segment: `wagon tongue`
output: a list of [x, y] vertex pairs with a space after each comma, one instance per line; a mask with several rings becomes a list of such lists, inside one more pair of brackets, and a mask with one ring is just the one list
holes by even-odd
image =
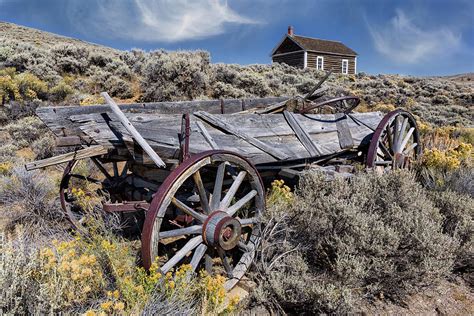
[[219, 210], [212, 212], [204, 223], [203, 228], [203, 233], [202, 233], [204, 242], [209, 246], [216, 248], [218, 247], [224, 250], [228, 250], [232, 249], [236, 247], [239, 241], [241, 234], [241, 226], [240, 222], [236, 219], [230, 216], [225, 212]]

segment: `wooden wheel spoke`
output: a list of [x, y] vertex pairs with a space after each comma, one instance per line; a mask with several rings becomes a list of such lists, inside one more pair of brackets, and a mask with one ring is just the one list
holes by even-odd
[[205, 254], [207, 247], [205, 244], [200, 244], [196, 249], [194, 253], [190, 263], [193, 271], [196, 271], [197, 267], [199, 264], [199, 263]]
[[389, 149], [393, 150], [393, 136], [392, 129], [390, 125], [387, 125], [386, 128], [386, 132], [389, 148]]
[[246, 244], [242, 241], [239, 241], [238, 244], [239, 249], [244, 250], [242, 251], [247, 252], [251, 251], [251, 248]]
[[223, 210], [227, 209], [235, 195], [240, 186], [245, 178], [247, 174], [247, 172], [245, 171], [241, 171], [235, 179], [228, 191], [221, 202], [219, 206], [221, 210]]
[[213, 261], [211, 256], [207, 254], [205, 256], [205, 268], [206, 272], [210, 275], [212, 275], [213, 265]]
[[202, 233], [202, 226], [200, 225], [195, 225], [187, 227], [178, 229], [177, 229], [165, 231], [159, 233], [159, 237], [160, 239], [164, 239], [174, 237], [178, 237], [193, 234], [198, 234]]
[[163, 274], [165, 274], [170, 270], [184, 258], [188, 253], [189, 252], [196, 248], [201, 242], [202, 244], [202, 236], [200, 235], [189, 240], [181, 249], [176, 252], [174, 256], [165, 263], [160, 269]]
[[85, 176], [78, 174], [70, 174], [70, 177], [79, 179], [95, 183], [101, 183], [101, 181], [87, 176]]
[[408, 154], [416, 148], [417, 145], [418, 147], [418, 144], [416, 143], [411, 144], [404, 152], [403, 150], [403, 154], [407, 155]]
[[379, 143], [379, 147], [386, 157], [394, 158], [393, 157], [393, 156], [390, 152], [388, 148], [382, 143]]
[[390, 165], [394, 162], [391, 160], [387, 160], [383, 161], [375, 161], [375, 165]]
[[396, 116], [395, 119], [394, 129], [393, 142], [394, 150], [398, 140], [400, 127], [400, 123], [399, 120], [400, 116]]
[[400, 152], [400, 150], [401, 144], [404, 138], [405, 133], [408, 122], [408, 118], [404, 118], [402, 124], [402, 125], [398, 133], [397, 140], [397, 141], [394, 145], [394, 152], [396, 153]]
[[114, 177], [119, 177], [118, 165], [116, 161], [115, 161], [112, 163], [113, 167]]
[[229, 262], [225, 252], [223, 249], [219, 248], [217, 249], [220, 259], [221, 257], [222, 263], [227, 274], [228, 278], [233, 278], [233, 270]]
[[258, 223], [259, 222], [258, 218], [252, 217], [254, 218], [239, 219], [241, 226], [247, 226]]
[[200, 221], [200, 222], [204, 222], [206, 220], [207, 216], [203, 214], [199, 213], [179, 200], [173, 197], [171, 201], [177, 208], [191, 216], [196, 219]]
[[202, 208], [206, 214], [210, 214], [210, 207], [207, 195], [199, 170], [193, 174], [193, 178], [197, 188], [200, 199], [200, 201]]
[[91, 158], [91, 159], [97, 167], [108, 180], [112, 180], [112, 177], [105, 168], [97, 159], [98, 158]]
[[408, 143], [412, 135], [415, 130], [414, 126], [413, 128], [412, 126], [407, 133], [405, 137], [402, 141], [399, 148], [398, 149], [399, 152], [403, 152], [404, 149]]
[[253, 198], [257, 195], [257, 191], [256, 190], [252, 190], [234, 204], [228, 208], [226, 212], [230, 215], [228, 216], [234, 216], [234, 214], [238, 211]]
[[219, 207], [222, 191], [223, 181], [225, 173], [226, 162], [222, 162], [218, 167], [215, 183], [211, 200], [211, 210], [215, 210]]
[[120, 177], [122, 177], [122, 178], [126, 176], [128, 172], [129, 162], [130, 161], [127, 161], [124, 166], [121, 172]]

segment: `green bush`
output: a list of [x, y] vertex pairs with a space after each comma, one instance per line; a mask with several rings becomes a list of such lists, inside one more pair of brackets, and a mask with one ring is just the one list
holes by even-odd
[[16, 146], [23, 147], [29, 146], [33, 142], [46, 133], [46, 128], [42, 121], [38, 117], [34, 116], [30, 116], [18, 120], [9, 124], [5, 126], [5, 130], [8, 131]]
[[467, 276], [472, 286], [474, 283], [474, 204], [474, 199], [466, 195], [447, 190], [443, 192], [431, 192], [430, 195], [435, 205], [444, 217], [443, 224], [443, 232], [448, 235], [453, 237], [459, 240], [460, 246], [456, 253], [455, 271], [463, 273]]
[[[458, 237], [444, 234], [444, 217], [429, 198], [427, 192], [415, 180], [411, 173], [399, 171], [380, 176], [375, 174], [359, 174], [349, 181], [338, 179], [329, 182], [319, 173], [307, 173], [300, 182], [294, 202], [275, 230], [280, 233], [267, 236], [258, 263], [265, 280], [261, 286], [268, 295], [267, 304], [277, 303], [282, 309], [290, 311], [297, 306], [312, 313], [346, 313], [353, 302], [365, 297], [371, 298], [382, 296], [397, 300], [424, 287], [435, 283], [449, 274], [453, 267], [459, 245]], [[292, 265], [282, 259], [290, 254]], [[304, 283], [301, 279], [314, 281]], [[271, 245], [265, 249], [265, 243]]]
[[63, 101], [70, 95], [74, 93], [74, 89], [63, 81], [61, 81], [61, 82], [52, 88], [50, 90], [50, 100], [55, 102], [59, 102]]

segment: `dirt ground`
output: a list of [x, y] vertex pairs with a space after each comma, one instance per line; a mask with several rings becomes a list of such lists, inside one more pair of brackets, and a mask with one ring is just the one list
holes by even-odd
[[444, 281], [434, 288], [425, 290], [424, 292], [411, 295], [407, 300], [403, 306], [383, 301], [377, 301], [372, 304], [367, 304], [361, 308], [362, 313], [366, 315], [474, 315], [474, 291], [462, 279], [458, 278], [454, 282]]

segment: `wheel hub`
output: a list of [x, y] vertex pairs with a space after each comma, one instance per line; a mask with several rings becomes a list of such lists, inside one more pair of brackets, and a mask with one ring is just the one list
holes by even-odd
[[226, 212], [220, 211], [215, 211], [209, 215], [203, 226], [203, 231], [202, 233], [204, 242], [209, 246], [214, 247], [214, 248], [219, 247], [225, 250], [230, 250], [237, 246], [240, 238], [241, 232], [241, 226], [240, 222], [236, 219], [230, 216]]

